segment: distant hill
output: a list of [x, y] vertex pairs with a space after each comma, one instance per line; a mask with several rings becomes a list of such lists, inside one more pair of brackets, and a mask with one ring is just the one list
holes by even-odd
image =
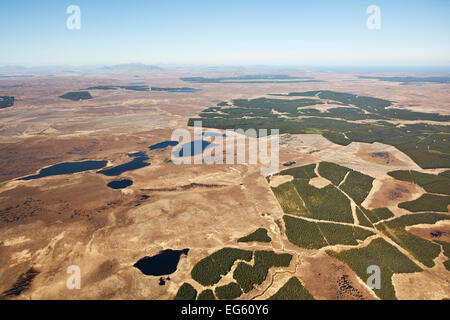
[[49, 73], [54, 74], [61, 74], [73, 73], [86, 74], [102, 72], [128, 72], [151, 71], [164, 70], [160, 67], [155, 65], [148, 65], [140, 63], [132, 63], [128, 64], [106, 65], [93, 65], [71, 66], [66, 65], [56, 66], [36, 66], [32, 67], [16, 66], [0, 66], [0, 77], [5, 78], [14, 78], [31, 77], [35, 74]]

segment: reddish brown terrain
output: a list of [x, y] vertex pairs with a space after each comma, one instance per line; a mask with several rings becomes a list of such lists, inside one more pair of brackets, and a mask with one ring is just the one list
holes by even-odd
[[[379, 299], [348, 265], [326, 254], [326, 250], [310, 250], [299, 248], [288, 241], [283, 220], [283, 211], [271, 189], [287, 181], [290, 177], [279, 177], [268, 182], [260, 172], [261, 165], [240, 164], [218, 165], [176, 165], [170, 161], [172, 148], [149, 150], [149, 146], [170, 139], [174, 129], [191, 129], [187, 125], [188, 119], [206, 108], [231, 99], [248, 99], [274, 93], [302, 92], [312, 90], [331, 90], [394, 100], [396, 107], [417, 111], [450, 114], [449, 85], [424, 83], [420, 86], [357, 78], [358, 74], [325, 72], [309, 73], [298, 72], [291, 75], [312, 77], [325, 82], [244, 84], [236, 83], [188, 83], [178, 79], [183, 76], [222, 77], [223, 73], [200, 73], [191, 70], [155, 71], [134, 75], [110, 74], [35, 76], [31, 78], [0, 80], [3, 85], [22, 83], [25, 87], [0, 89], [0, 95], [15, 96], [14, 106], [0, 110], [0, 262], [0, 295], [6, 299], [173, 299], [179, 288], [185, 281], [195, 285], [190, 276], [191, 269], [199, 260], [224, 247], [263, 249], [292, 254], [293, 258], [288, 268], [273, 268], [260, 286], [241, 296], [242, 299], [264, 299], [270, 297], [292, 276], [298, 277], [306, 289], [317, 299]], [[423, 170], [410, 158], [394, 147], [382, 144], [353, 143], [347, 146], [336, 145], [318, 134], [282, 135], [280, 139], [280, 171], [284, 162], [295, 161], [297, 167], [326, 160], [375, 177], [373, 189], [362, 205], [368, 209], [387, 207], [398, 217], [406, 213], [397, 204], [419, 198], [425, 191], [417, 185], [392, 179], [386, 172], [396, 170]], [[442, 254], [435, 268], [419, 273], [394, 275], [393, 282], [399, 299], [417, 298], [432, 299], [450, 298], [450, 273], [442, 265], [446, 260]], [[31, 180], [17, 180], [37, 173], [43, 168], [64, 162], [88, 160], [107, 160], [109, 168], [130, 161], [128, 153], [147, 152], [151, 165], [113, 177], [91, 171]], [[154, 255], [165, 249], [179, 249], [190, 248], [188, 255], [182, 255], [176, 270], [164, 284], [160, 285], [158, 276], [147, 276], [133, 266], [140, 258]], [[123, 90], [89, 90], [93, 98], [89, 100], [73, 101], [59, 98], [62, 94], [100, 85], [125, 85], [137, 78], [150, 87], [191, 87], [202, 91], [187, 93]], [[440, 241], [449, 242], [450, 230], [448, 224], [411, 226], [408, 231], [425, 239], [431, 239], [430, 233], [440, 231]], [[258, 228], [266, 228], [272, 243], [238, 243], [237, 239], [251, 233]], [[67, 267], [78, 265], [81, 271], [81, 290], [70, 290], [66, 287]], [[125, 189], [115, 190], [108, 187], [107, 183], [119, 179], [131, 179], [134, 184]], [[437, 289], [435, 294], [415, 294], [426, 282]], [[370, 157], [373, 152], [387, 152], [391, 161]], [[320, 189], [329, 182], [318, 179], [310, 182]], [[233, 279], [229, 275], [219, 284], [225, 284]], [[368, 245], [370, 239], [358, 246]], [[413, 284], [417, 291], [406, 285]]]

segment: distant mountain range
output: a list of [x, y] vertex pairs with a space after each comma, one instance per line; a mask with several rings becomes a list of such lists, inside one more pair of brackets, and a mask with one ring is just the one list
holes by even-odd
[[36, 67], [14, 66], [0, 66], [0, 78], [15, 77], [24, 77], [25, 75], [29, 76], [33, 73], [50, 73], [48, 74], [57, 73], [85, 73], [108, 72], [116, 73], [129, 72], [138, 72], [159, 71], [164, 69], [155, 65], [148, 65], [140, 63], [130, 63], [129, 64], [103, 65], [70, 66], [44, 66]]

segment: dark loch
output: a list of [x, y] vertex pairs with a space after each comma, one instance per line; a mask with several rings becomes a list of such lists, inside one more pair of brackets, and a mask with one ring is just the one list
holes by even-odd
[[133, 158], [140, 157], [147, 157], [147, 154], [144, 152], [137, 152], [133, 153], [128, 153], [128, 156]]
[[165, 142], [158, 143], [153, 145], [149, 147], [150, 150], [161, 149], [165, 148], [169, 146], [174, 146], [178, 145], [178, 142], [176, 141], [163, 141]]
[[134, 264], [134, 267], [138, 268], [144, 275], [158, 276], [173, 274], [176, 270], [180, 259], [181, 254], [187, 255], [190, 249], [178, 250], [174, 250], [168, 249], [162, 251], [154, 256], [148, 257], [144, 257]]
[[102, 168], [106, 166], [107, 161], [83, 161], [79, 162], [67, 162], [54, 165], [40, 170], [39, 174], [25, 177], [18, 180], [28, 180], [37, 179], [50, 176], [70, 174], [76, 173], [93, 170], [97, 170]]
[[125, 172], [134, 170], [149, 166], [151, 164], [145, 161], [149, 160], [149, 158], [146, 154], [145, 152], [138, 152], [136, 153], [128, 154], [129, 157], [134, 158], [132, 161], [123, 164], [110, 168], [101, 170], [96, 173], [99, 173], [108, 176], [117, 176]]
[[182, 89], [178, 90], [170, 90], [167, 92], [172, 93], [189, 93], [198, 92], [202, 90], [200, 89]]
[[387, 152], [374, 152], [376, 153], [372, 153], [371, 156], [375, 158], [378, 157], [379, 157], [383, 158], [388, 159], [390, 158], [390, 154]]
[[26, 86], [22, 84], [18, 85], [6, 85], [0, 86], [0, 88], [5, 89], [14, 88], [18, 88]]
[[391, 161], [390, 154], [387, 152], [376, 152], [371, 154], [372, 158], [382, 158], [386, 160], [386, 161], [388, 165]]
[[219, 133], [215, 132], [202, 132], [202, 136], [207, 137], [212, 137], [219, 136], [226, 137], [226, 134]]
[[287, 162], [283, 164], [283, 166], [288, 167], [289, 166], [291, 166], [297, 163], [293, 161], [289, 161], [291, 162]]
[[211, 144], [211, 143], [207, 141], [203, 140], [196, 140], [189, 143], [182, 145], [180, 149], [176, 150], [173, 154], [175, 157], [185, 157], [194, 156], [200, 154], [207, 148], [212, 145]]
[[128, 179], [123, 179], [125, 180], [119, 180], [113, 181], [108, 183], [107, 186], [113, 189], [123, 189], [128, 187], [132, 185], [133, 183], [133, 181]]

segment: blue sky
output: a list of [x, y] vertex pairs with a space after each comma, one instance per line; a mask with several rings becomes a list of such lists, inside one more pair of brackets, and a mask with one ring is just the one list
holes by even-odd
[[[166, 63], [189, 64], [221, 64], [225, 65], [254, 64], [314, 66], [450, 66], [450, 0], [417, 1], [413, 0], [364, 1], [352, 0], [329, 1], [275, 0], [127, 0], [15, 0], [0, 2], [0, 37], [2, 44], [0, 52], [0, 65], [64, 65], [109, 64], [139, 62], [151, 64]], [[81, 8], [81, 30], [68, 30], [66, 26], [66, 8], [73, 3]], [[373, 3], [381, 8], [381, 30], [370, 30], [366, 28], [366, 8]]]

